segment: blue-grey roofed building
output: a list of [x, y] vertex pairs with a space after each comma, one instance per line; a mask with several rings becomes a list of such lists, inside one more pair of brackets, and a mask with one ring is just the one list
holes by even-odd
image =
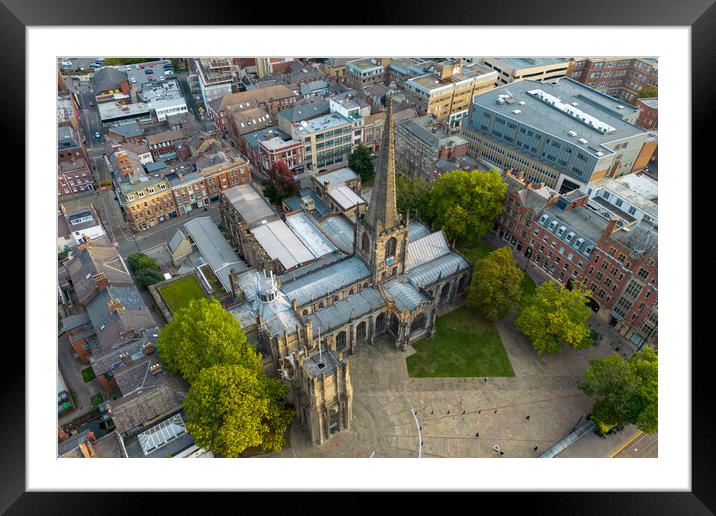
[[281, 286], [282, 290], [291, 301], [296, 300], [300, 306], [319, 301], [330, 294], [339, 290], [346, 286], [359, 282], [371, 276], [365, 264], [359, 258], [352, 257], [328, 266], [322, 269], [303, 276]]
[[310, 318], [314, 321], [313, 328], [314, 335], [317, 336], [319, 331], [324, 334], [342, 326], [350, 320], [357, 319], [369, 313], [377, 310], [383, 308], [385, 304], [385, 300], [378, 290], [374, 288], [366, 288], [356, 293], [348, 296], [327, 307], [315, 311]]
[[286, 198], [282, 201], [282, 205], [284, 213], [289, 214], [304, 210], [312, 213], [315, 217], [320, 218], [326, 215], [330, 212], [330, 208], [325, 203], [314, 191], [308, 188], [300, 189], [300, 194], [298, 195]]
[[553, 84], [525, 80], [513, 83], [474, 97], [467, 123], [463, 125], [463, 134], [469, 143], [469, 154], [497, 165], [502, 168], [524, 171], [526, 179], [534, 183], [541, 183], [562, 193], [575, 190], [608, 175], [616, 177], [643, 169], [656, 145], [655, 139], [646, 132], [625, 120], [633, 118], [632, 108], [620, 101], [571, 79], [565, 78]]
[[239, 258], [229, 243], [224, 237], [211, 218], [212, 217], [198, 217], [184, 224], [184, 228], [191, 237], [198, 250], [227, 293], [232, 291], [229, 276], [232, 269], [241, 272], [249, 268], [245, 262]]
[[350, 220], [343, 215], [331, 215], [323, 219], [320, 224], [324, 232], [337, 247], [344, 252], [349, 253], [353, 253], [355, 230], [353, 224]]
[[306, 83], [300, 85], [300, 93], [306, 98], [321, 96], [326, 95], [329, 91], [329, 83], [324, 80], [317, 80]]

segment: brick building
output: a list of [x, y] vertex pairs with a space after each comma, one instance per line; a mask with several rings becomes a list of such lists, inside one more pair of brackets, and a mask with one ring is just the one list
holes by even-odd
[[656, 59], [636, 57], [611, 57], [593, 58], [577, 58], [570, 62], [567, 72], [567, 76], [591, 87], [605, 92], [610, 95], [634, 102], [642, 88], [649, 86], [657, 87], [658, 83], [658, 68]]
[[509, 170], [505, 177], [508, 187], [505, 209], [496, 222], [496, 230], [499, 236], [556, 280], [570, 288], [578, 280], [589, 289], [597, 313], [628, 339], [639, 345], [645, 339], [652, 343], [657, 342], [657, 252], [658, 230], [654, 223], [645, 219], [639, 220], [618, 217], [612, 212], [605, 214], [595, 209], [586, 192], [574, 191], [567, 194], [560, 194], [542, 184], [533, 184], [525, 179], [524, 173], [512, 174]]
[[66, 161], [58, 163], [57, 191], [59, 196], [69, 195], [86, 191], [94, 191], [94, 178], [85, 160], [81, 159], [73, 161]]
[[364, 87], [377, 83], [385, 82], [387, 75], [387, 68], [390, 58], [363, 58], [345, 62], [346, 72], [345, 84], [359, 92], [362, 92]]
[[645, 129], [658, 129], [658, 98], [641, 98], [636, 101], [636, 107], [640, 109], [640, 114], [637, 120], [636, 125]]

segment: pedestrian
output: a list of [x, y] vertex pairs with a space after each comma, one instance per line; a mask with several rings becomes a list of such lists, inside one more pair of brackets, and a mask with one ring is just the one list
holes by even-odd
[[463, 410], [462, 414], [464, 415], [466, 412], [466, 410]]
[[503, 451], [500, 451], [500, 454], [501, 456], [505, 454], [504, 453]]
[[533, 451], [537, 451], [538, 450], [538, 446], [535, 446], [533, 449]]
[[478, 410], [478, 414], [481, 414], [481, 410]]
[[496, 415], [497, 411], [497, 410], [495, 410], [494, 412]]
[[434, 410], [432, 410], [431, 413], [432, 416], [434, 414]]
[[476, 432], [475, 437], [478, 438], [479, 438], [479, 432]]
[[450, 410], [448, 410], [447, 412], [448, 416], [450, 414]]
[[530, 418], [530, 416], [528, 415], [524, 418], [527, 420], [531, 419]]

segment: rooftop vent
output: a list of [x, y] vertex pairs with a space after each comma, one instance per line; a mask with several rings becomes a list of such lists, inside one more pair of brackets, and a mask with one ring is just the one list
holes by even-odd
[[617, 107], [616, 105], [617, 109], [624, 109], [624, 106], [622, 105], [617, 105]]
[[589, 141], [584, 138], [579, 138], [579, 140], [578, 141], [583, 144], [587, 144], [588, 142]]
[[577, 136], [577, 133], [574, 131], [570, 130], [569, 132], [568, 130], [568, 135], [573, 137]]
[[524, 101], [519, 101], [518, 104], [520, 105], [524, 105], [527, 103]]
[[514, 114], [520, 114], [521, 112], [521, 110], [516, 109], [512, 111]]

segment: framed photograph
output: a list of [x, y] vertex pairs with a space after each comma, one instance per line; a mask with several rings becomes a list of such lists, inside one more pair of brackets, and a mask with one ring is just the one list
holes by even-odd
[[[529, 492], [513, 499], [538, 512], [711, 514], [715, 506], [704, 347], [692, 346], [693, 321], [704, 320], [705, 303], [692, 303], [691, 224], [704, 219], [691, 216], [692, 160], [705, 150], [714, 105], [712, 44], [716, 10], [710, 0], [674, 4], [631, 2], [474, 5], [464, 3], [363, 6], [354, 18], [315, 23], [315, 13], [299, 9], [280, 25], [229, 25], [235, 20], [267, 20], [264, 5], [213, 6], [181, 2], [103, 6], [71, 1], [6, 2], [2, 8], [7, 134], [11, 148], [26, 147], [26, 355], [4, 374], [2, 434], [6, 475], [0, 505], [9, 514], [85, 513], [100, 504], [112, 513], [138, 510], [133, 491], [410, 491]], [[658, 204], [662, 204], [662, 239], [658, 240]], [[57, 169], [57, 181], [47, 180], [47, 169]], [[54, 384], [59, 408], [50, 406]]]

